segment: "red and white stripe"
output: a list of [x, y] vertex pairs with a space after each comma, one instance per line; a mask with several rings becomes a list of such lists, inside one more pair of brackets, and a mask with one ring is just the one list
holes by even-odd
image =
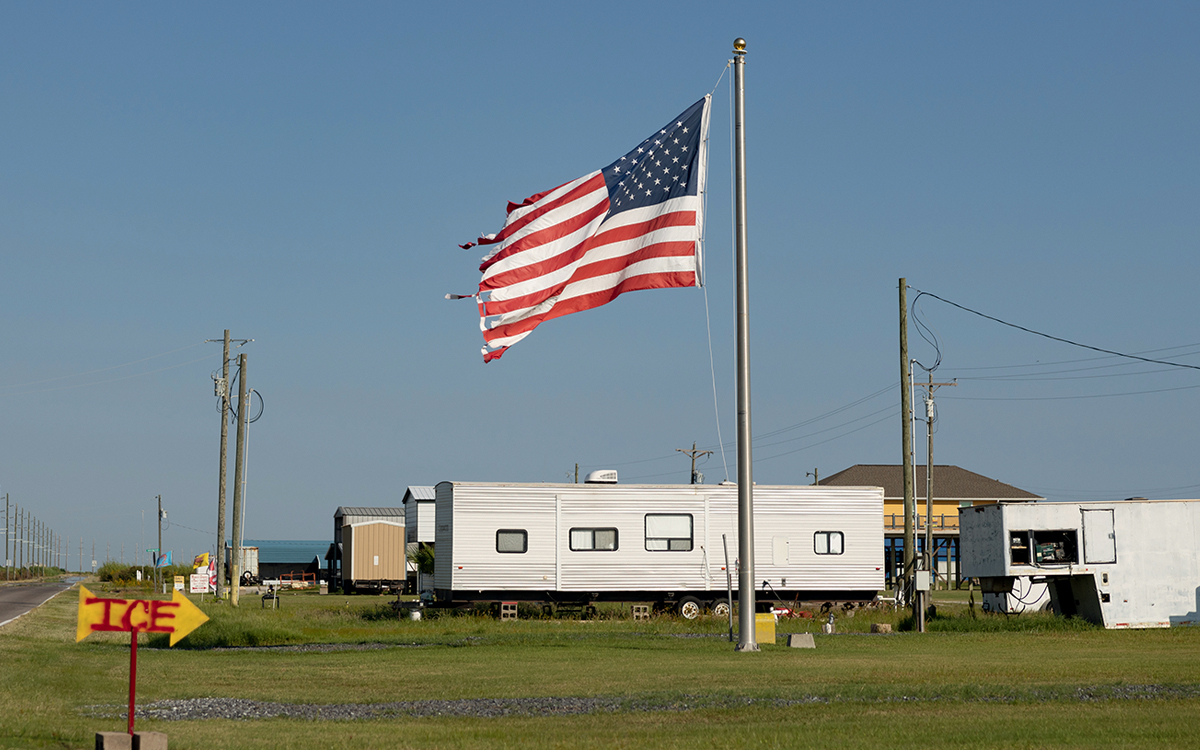
[[483, 351], [485, 361], [499, 358], [508, 347], [524, 338], [543, 321], [606, 304], [624, 292], [644, 289], [697, 286], [703, 184], [699, 196], [683, 196], [653, 206], [621, 212], [609, 218], [609, 197], [602, 173], [597, 171], [516, 205], [511, 203], [505, 227], [496, 237], [480, 238], [479, 244], [495, 246], [482, 262], [479, 307], [485, 344]]

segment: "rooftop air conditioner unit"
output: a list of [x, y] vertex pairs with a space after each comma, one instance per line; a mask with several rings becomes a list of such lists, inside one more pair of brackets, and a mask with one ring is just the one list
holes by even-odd
[[616, 470], [597, 470], [587, 474], [585, 478], [585, 483], [589, 483], [618, 484], [618, 475]]

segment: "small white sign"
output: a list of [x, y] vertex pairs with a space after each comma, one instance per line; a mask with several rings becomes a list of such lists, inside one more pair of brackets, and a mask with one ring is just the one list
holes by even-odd
[[207, 593], [209, 589], [209, 577], [207, 573], [191, 574], [189, 581], [189, 593], [195, 594], [200, 593], [200, 594]]
[[379, 556], [375, 554], [374, 559], [374, 565], [377, 566], [379, 565]]

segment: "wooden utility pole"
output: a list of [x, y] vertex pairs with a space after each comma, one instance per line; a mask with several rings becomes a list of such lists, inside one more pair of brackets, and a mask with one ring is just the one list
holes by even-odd
[[156, 594], [159, 585], [162, 579], [161, 566], [163, 556], [162, 537], [162, 523], [163, 515], [161, 499], [161, 495], [157, 495], [158, 510], [157, 514], [158, 522], [158, 550], [155, 561], [156, 583]]
[[231, 339], [229, 330], [225, 328], [223, 339], [206, 340], [209, 342], [221, 341], [223, 345], [222, 376], [214, 382], [215, 394], [220, 402], [221, 425], [220, 438], [218, 512], [217, 538], [215, 551], [217, 572], [216, 583], [216, 596], [218, 600], [224, 597], [225, 589], [225, 575], [228, 561], [225, 555], [227, 462], [228, 419], [230, 408], [229, 377], [230, 349], [230, 341], [236, 341], [239, 347], [254, 339]]
[[245, 429], [249, 413], [247, 398], [247, 355], [243, 353], [238, 356], [238, 368], [239, 392], [237, 412], [237, 423], [235, 457], [235, 477], [233, 511], [233, 527], [231, 545], [230, 580], [230, 601], [233, 606], [239, 606], [240, 573], [239, 569], [241, 546], [242, 522], [243, 484], [241, 480], [243, 472], [245, 445]]
[[899, 584], [902, 598], [912, 599], [914, 619], [917, 615], [916, 598], [911, 596], [914, 564], [915, 532], [913, 521], [915, 512], [913, 479], [911, 379], [907, 335], [907, 318], [906, 277], [899, 278], [899, 301], [901, 381], [904, 514], [904, 549], [903, 553], [904, 567], [902, 580]]
[[696, 459], [701, 456], [711, 455], [713, 451], [703, 450], [697, 450], [695, 441], [691, 450], [683, 449], [676, 449], [677, 451], [685, 454], [691, 457], [691, 465], [690, 484], [696, 484]]
[[219, 601], [224, 595], [224, 576], [227, 564], [224, 556], [225, 542], [227, 450], [229, 400], [228, 386], [229, 380], [229, 353], [230, 335], [229, 330], [225, 328], [223, 343], [222, 378], [216, 386], [217, 394], [220, 400], [221, 427], [220, 434], [220, 469], [218, 507], [218, 519], [216, 557], [217, 561], [216, 596]]
[[934, 391], [936, 387], [945, 386], [956, 386], [955, 382], [945, 383], [933, 383], [932, 378], [932, 370], [928, 372], [928, 381], [925, 385], [926, 391], [927, 453], [925, 544], [925, 569], [931, 572], [931, 584], [935, 573], [935, 564], [936, 556], [933, 544], [932, 519], [933, 494], [932, 490], [933, 456]]

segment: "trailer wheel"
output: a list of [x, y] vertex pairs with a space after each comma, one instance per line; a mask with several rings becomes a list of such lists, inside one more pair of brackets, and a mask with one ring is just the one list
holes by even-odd
[[718, 600], [713, 603], [710, 610], [712, 615], [719, 617], [728, 617], [730, 610], [730, 606], [727, 600]]
[[687, 620], [693, 620], [699, 617], [703, 613], [703, 608], [699, 600], [691, 596], [682, 598], [676, 607], [680, 616]]

